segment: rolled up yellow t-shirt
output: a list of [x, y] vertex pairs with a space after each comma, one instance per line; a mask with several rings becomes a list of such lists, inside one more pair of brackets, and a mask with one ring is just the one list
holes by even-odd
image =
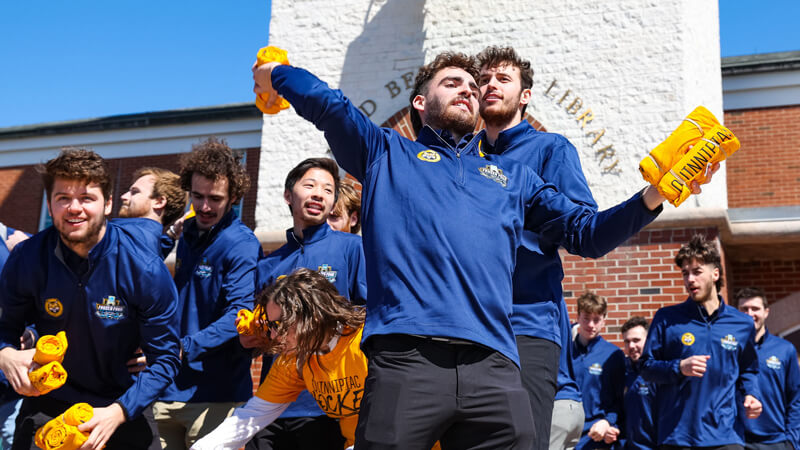
[[40, 337], [36, 345], [36, 351], [33, 358], [33, 361], [42, 366], [54, 361], [61, 363], [63, 362], [65, 353], [68, 345], [66, 336], [64, 331], [60, 331], [55, 335], [45, 335]]
[[667, 172], [687, 153], [689, 146], [694, 145], [712, 128], [720, 123], [715, 116], [703, 106], [699, 106], [693, 110], [669, 136], [640, 161], [639, 169], [644, 179], [653, 186], [657, 186], [666, 172]]
[[660, 193], [675, 206], [678, 206], [691, 195], [691, 181], [702, 183], [706, 180], [706, 167], [724, 160], [740, 148], [740, 143], [737, 137], [727, 128], [721, 125], [716, 125], [709, 130], [688, 153], [679, 160], [662, 178], [657, 187]]
[[[271, 62], [277, 62], [284, 65], [289, 65], [288, 55], [286, 51], [280, 48], [273, 46], [268, 46], [260, 49], [257, 55], [257, 65], [259, 66]], [[289, 108], [290, 103], [280, 96], [273, 105], [268, 109], [266, 105], [269, 100], [269, 94], [263, 93], [257, 95], [255, 103], [258, 108], [265, 114], [276, 114], [282, 110]]]
[[255, 334], [256, 332], [255, 314], [249, 310], [243, 309], [237, 313], [237, 317], [239, 321], [237, 325], [237, 330], [238, 334], [245, 336], [250, 336]]
[[52, 361], [28, 373], [29, 379], [35, 388], [42, 394], [46, 394], [61, 387], [65, 384], [67, 377], [67, 373], [59, 361]]
[[75, 450], [82, 446], [88, 439], [89, 433], [78, 431], [77, 426], [90, 420], [93, 415], [93, 408], [86, 403], [78, 403], [69, 408], [65, 413], [49, 421], [45, 425], [38, 429], [35, 435], [35, 444], [40, 448], [46, 450]]

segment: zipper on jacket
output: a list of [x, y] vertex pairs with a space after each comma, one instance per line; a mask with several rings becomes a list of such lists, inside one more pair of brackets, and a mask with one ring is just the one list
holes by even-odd
[[[437, 133], [434, 130], [434, 133], [440, 141], [445, 146], [453, 152], [454, 152], [457, 158], [458, 166], [458, 171], [457, 182], [462, 186], [465, 184], [464, 167], [463, 161], [460, 155], [460, 149], [454, 148], [445, 140]], [[464, 146], [469, 147], [477, 136], [473, 135], [469, 142]]]
[[293, 238], [300, 248], [301, 252], [301, 254], [304, 254], [304, 247], [303, 243], [299, 241], [296, 235], [292, 232], [291, 234]]

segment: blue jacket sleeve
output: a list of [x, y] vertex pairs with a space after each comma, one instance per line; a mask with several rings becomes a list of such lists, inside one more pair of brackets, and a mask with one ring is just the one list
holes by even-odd
[[142, 283], [141, 304], [148, 306], [139, 311], [139, 329], [141, 336], [141, 347], [148, 363], [148, 368], [135, 377], [134, 384], [117, 400], [124, 410], [128, 419], [137, 418], [144, 409], [149, 407], [173, 380], [177, 373], [180, 364], [179, 357], [178, 319], [177, 314], [178, 294], [167, 268], [162, 264], [150, 264], [145, 273], [146, 283]]
[[306, 70], [289, 66], [278, 66], [272, 70], [272, 84], [279, 94], [289, 101], [300, 116], [311, 122], [323, 132], [338, 163], [349, 173], [360, 181], [364, 180], [365, 174], [370, 165], [388, 149], [389, 131], [377, 126], [345, 97], [341, 91], [333, 89]]
[[639, 192], [628, 200], [602, 212], [595, 212], [591, 207], [575, 204], [569, 198], [555, 190], [551, 184], [545, 184], [535, 172], [528, 170], [529, 180], [528, 192], [532, 192], [525, 219], [525, 228], [538, 233], [551, 242], [562, 245], [570, 253], [593, 258], [602, 256], [614, 249], [655, 219], [662, 210], [662, 205], [653, 211], [648, 210]]
[[648, 333], [647, 338], [642, 357], [643, 363], [641, 375], [647, 381], [663, 384], [677, 383], [682, 380], [684, 376], [680, 371], [680, 359], [667, 359], [664, 348], [665, 344], [666, 329], [666, 322], [663, 318], [662, 312], [658, 311], [655, 315]]
[[574, 203], [588, 207], [596, 211], [598, 208], [584, 175], [577, 151], [573, 145], [565, 138], [559, 138], [558, 144], [554, 146], [549, 159], [544, 163], [541, 177], [545, 182], [553, 184], [557, 190], [566, 196]]
[[22, 280], [31, 280], [31, 275], [24, 276], [19, 270], [27, 265], [22, 260], [25, 253], [21, 248], [26, 242], [22, 242], [10, 255], [0, 274], [0, 349], [7, 347], [18, 348], [19, 338], [24, 332], [28, 316], [33, 312], [34, 304], [33, 300], [34, 293], [27, 288], [30, 284]]
[[359, 245], [355, 245], [352, 251], [351, 262], [349, 269], [352, 273], [350, 278], [352, 282], [349, 293], [351, 302], [355, 304], [362, 305], [366, 304], [367, 294], [365, 259], [363, 248], [359, 241]]
[[787, 373], [785, 383], [786, 427], [787, 432], [795, 448], [800, 448], [800, 365], [798, 365], [797, 353], [793, 346], [789, 346], [788, 359], [784, 362], [787, 364]]
[[738, 388], [743, 396], [750, 395], [761, 401], [763, 399], [758, 382], [758, 374], [759, 370], [758, 359], [755, 344], [755, 328], [752, 328], [747, 339], [744, 343], [743, 347], [739, 355], [739, 379], [737, 380]]
[[181, 339], [183, 357], [189, 361], [193, 361], [213, 351], [226, 342], [238, 336], [235, 324], [236, 315], [240, 309], [253, 310], [256, 269], [260, 248], [259, 242], [254, 235], [238, 242], [228, 253], [229, 259], [225, 265], [220, 295], [225, 297], [225, 306], [219, 318], [206, 327], [193, 334], [185, 336]]

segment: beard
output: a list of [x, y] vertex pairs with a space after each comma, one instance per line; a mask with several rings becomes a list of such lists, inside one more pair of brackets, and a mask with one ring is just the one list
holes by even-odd
[[486, 108], [482, 103], [480, 109], [480, 114], [486, 124], [492, 126], [501, 126], [510, 123], [516, 116], [519, 110], [519, 102], [520, 98], [519, 97], [513, 102], [509, 102], [504, 98], [500, 104], [491, 105], [494, 107]]
[[145, 206], [143, 206], [138, 209], [130, 204], [123, 204], [120, 208], [119, 213], [119, 217], [124, 218], [135, 218], [144, 217], [148, 212]]
[[105, 216], [101, 216], [98, 220], [88, 222], [86, 232], [76, 236], [65, 233], [59, 229], [60, 236], [63, 241], [68, 244], [78, 245], [93, 242], [91, 241], [96, 240], [105, 223]]
[[458, 110], [454, 111], [442, 103], [441, 99], [433, 97], [428, 101], [428, 112], [427, 117], [428, 121], [428, 125], [435, 129], [442, 129], [447, 130], [456, 135], [463, 136], [473, 132], [476, 125], [477, 119], [474, 113]]

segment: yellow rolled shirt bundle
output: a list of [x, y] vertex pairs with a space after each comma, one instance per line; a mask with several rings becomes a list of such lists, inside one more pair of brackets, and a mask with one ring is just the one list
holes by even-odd
[[721, 125], [714, 115], [701, 105], [694, 109], [671, 134], [668, 138], [651, 151], [640, 163], [639, 170], [645, 180], [657, 188], [660, 194], [677, 207], [691, 195], [691, 181], [706, 182], [706, 167], [724, 160], [740, 148], [740, 141], [729, 129]]
[[[289, 65], [288, 55], [286, 51], [274, 46], [268, 46], [260, 49], [257, 54], [257, 66], [272, 62], [277, 62], [283, 65]], [[271, 107], [267, 108], [267, 104], [269, 100], [269, 94], [263, 93], [257, 94], [255, 104], [264, 114], [276, 114], [282, 110], [289, 108], [290, 103], [280, 96]]]
[[237, 326], [237, 331], [239, 335], [246, 336], [251, 336], [256, 334], [258, 329], [257, 322], [257, 314], [246, 309], [242, 309], [237, 313], [237, 317], [239, 320]]
[[93, 416], [93, 410], [92, 406], [86, 403], [77, 403], [70, 407], [61, 415], [49, 421], [44, 425], [38, 429], [35, 435], [35, 444], [40, 448], [44, 450], [75, 450], [82, 446], [87, 440], [89, 436], [89, 432], [82, 432], [77, 429], [78, 425], [88, 422]]
[[42, 394], [46, 394], [55, 389], [59, 388], [65, 384], [67, 377], [67, 373], [62, 364], [67, 347], [68, 346], [65, 332], [61, 331], [54, 335], [47, 335], [41, 336], [36, 345], [36, 351], [33, 357], [33, 361], [40, 366], [28, 373], [28, 377], [35, 388]]

